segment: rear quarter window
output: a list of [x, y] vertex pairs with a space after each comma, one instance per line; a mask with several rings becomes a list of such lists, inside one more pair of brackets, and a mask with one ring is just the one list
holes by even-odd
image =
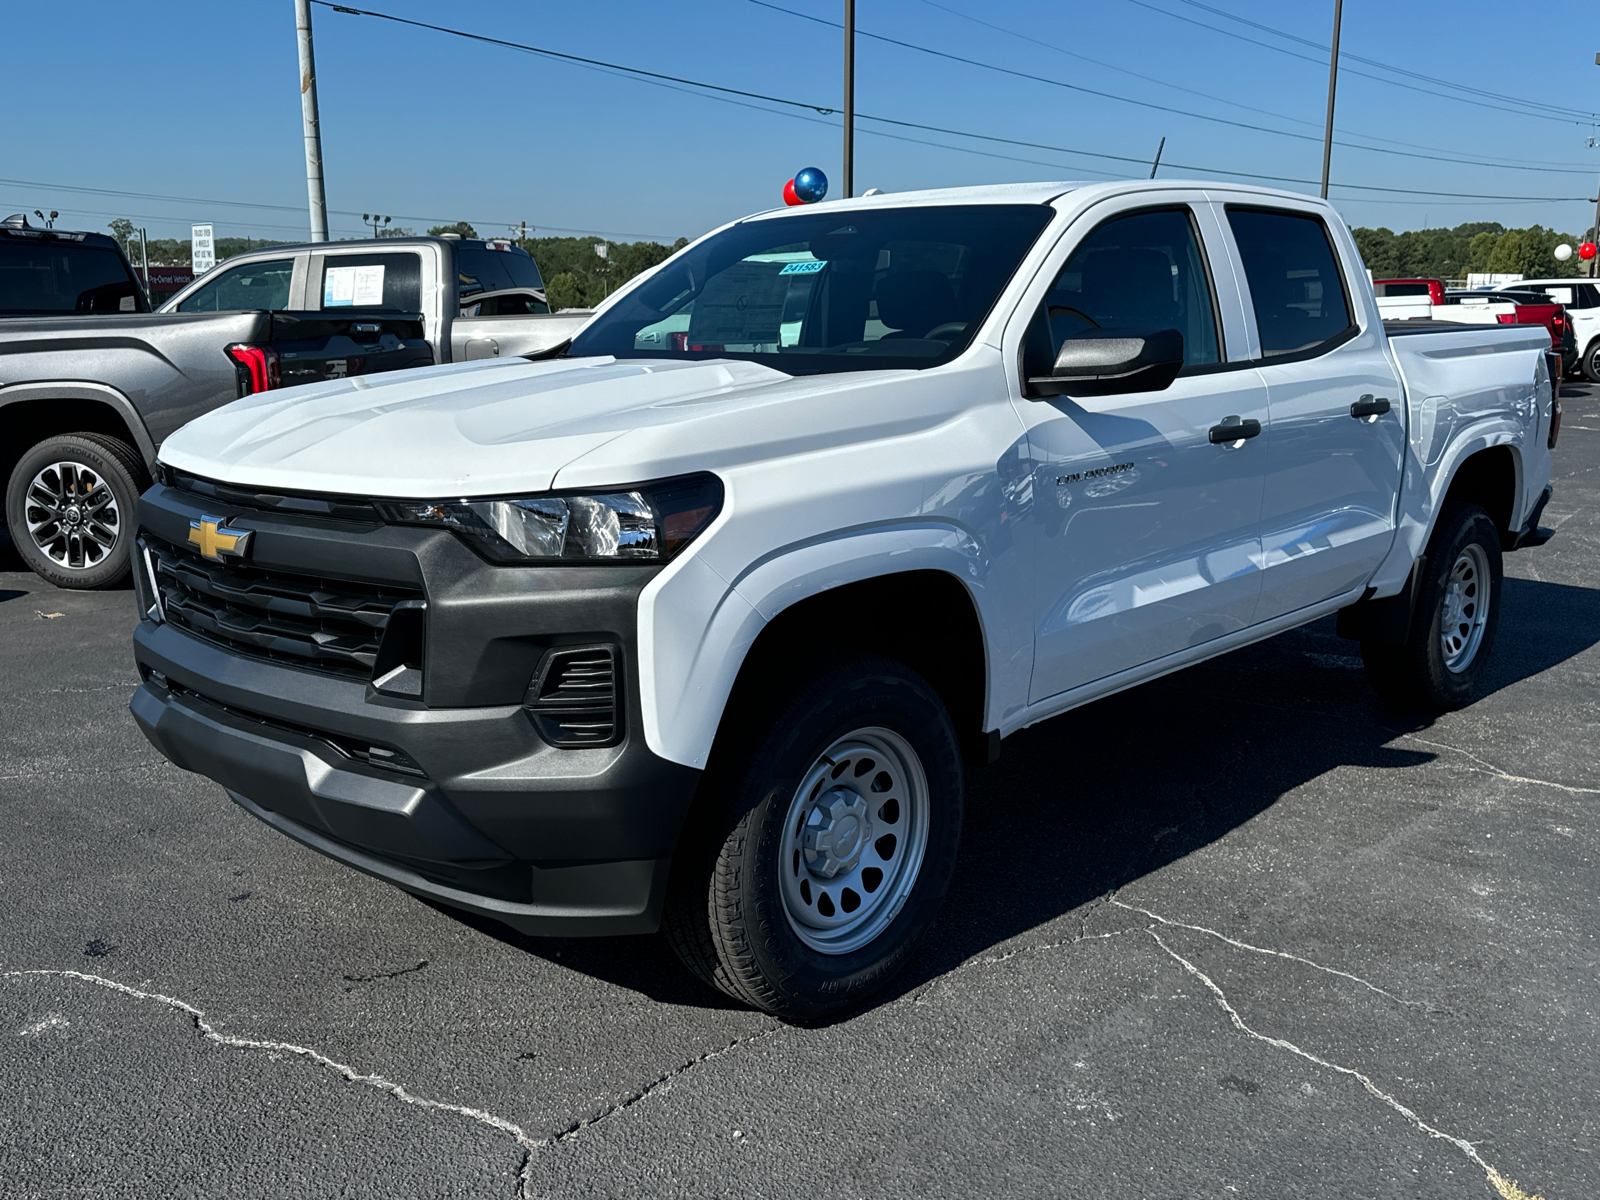
[[380, 309], [403, 312], [421, 312], [420, 255], [410, 252], [366, 254], [328, 255], [324, 261], [320, 292], [320, 307], [324, 310], [349, 309]]
[[63, 242], [23, 241], [0, 237], [0, 312], [15, 314], [84, 313], [136, 311], [137, 284], [128, 273], [117, 253], [109, 249]]

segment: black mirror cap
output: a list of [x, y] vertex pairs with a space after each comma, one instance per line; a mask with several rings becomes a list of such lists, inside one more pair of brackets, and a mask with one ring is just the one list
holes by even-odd
[[1068, 337], [1062, 344], [1050, 376], [1028, 378], [1028, 395], [1039, 397], [1063, 395], [1091, 396], [1164, 390], [1183, 368], [1183, 335], [1175, 329], [1096, 328]]

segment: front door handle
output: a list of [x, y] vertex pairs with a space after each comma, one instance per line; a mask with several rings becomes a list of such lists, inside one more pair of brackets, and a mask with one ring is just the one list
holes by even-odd
[[1352, 404], [1350, 410], [1351, 417], [1356, 419], [1375, 418], [1389, 412], [1391, 408], [1390, 401], [1386, 398], [1375, 398], [1370, 394], [1365, 394], [1357, 401]]
[[1209, 439], [1212, 444], [1230, 444], [1258, 436], [1262, 430], [1261, 421], [1254, 419], [1240, 419], [1237, 415], [1224, 418], [1223, 422], [1210, 428]]

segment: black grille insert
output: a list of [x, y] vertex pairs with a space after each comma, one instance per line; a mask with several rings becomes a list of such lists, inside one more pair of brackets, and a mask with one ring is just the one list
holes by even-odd
[[613, 745], [621, 739], [620, 695], [616, 647], [609, 645], [555, 648], [547, 653], [525, 702], [537, 731], [551, 745], [567, 748]]
[[370, 680], [384, 631], [397, 604], [421, 600], [421, 591], [394, 585], [377, 585], [286, 572], [244, 564], [206, 562], [198, 554], [147, 534], [144, 540], [150, 552], [165, 617], [173, 625], [248, 655], [353, 679]]

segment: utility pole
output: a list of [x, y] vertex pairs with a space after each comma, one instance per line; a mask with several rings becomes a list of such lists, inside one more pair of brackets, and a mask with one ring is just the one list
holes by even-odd
[[1156, 176], [1162, 154], [1164, 147], [1165, 139], [1163, 135], [1160, 141], [1153, 163], [1149, 178], [1153, 180]]
[[145, 228], [141, 227], [139, 231], [140, 235], [143, 275], [147, 304], [151, 304], [150, 270], [148, 254], [147, 234]]
[[[1596, 203], [1594, 236], [1591, 240], [1600, 241], [1600, 191], [1597, 191]], [[1600, 276], [1600, 254], [1589, 262], [1589, 272], [1591, 279]], [[1600, 53], [1595, 54], [1595, 64], [1600, 67]], [[1593, 138], [1589, 144], [1594, 145]]]
[[853, 197], [853, 152], [855, 45], [855, 0], [844, 0], [844, 46], [842, 198]]
[[311, 234], [311, 242], [324, 242], [328, 240], [328, 229], [315, 73], [310, 0], [295, 0], [301, 96]]
[[1334, 120], [1336, 87], [1341, 25], [1342, 0], [1335, 0], [1333, 34], [1331, 52], [1321, 190], [1321, 198], [1326, 199], [1328, 195]]

